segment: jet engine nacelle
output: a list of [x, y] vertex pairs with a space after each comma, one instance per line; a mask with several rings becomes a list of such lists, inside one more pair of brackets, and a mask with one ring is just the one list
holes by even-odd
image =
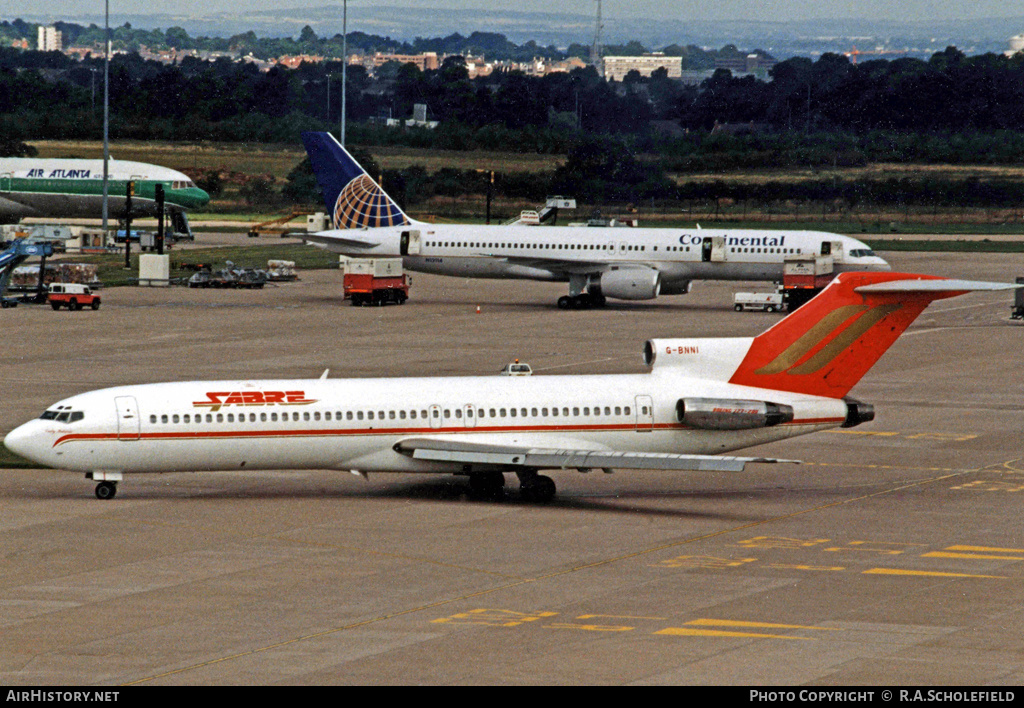
[[754, 400], [695, 398], [685, 398], [677, 401], [676, 410], [678, 421], [692, 428], [708, 430], [739, 430], [769, 427], [793, 421], [794, 417], [794, 409], [788, 405]]
[[843, 399], [847, 407], [847, 412], [846, 419], [841, 427], [845, 428], [854, 427], [862, 423], [874, 420], [875, 416], [874, 406], [848, 397]]
[[599, 286], [602, 296], [625, 300], [646, 300], [656, 298], [660, 292], [660, 272], [651, 268], [621, 268], [617, 270], [612, 270], [601, 274]]

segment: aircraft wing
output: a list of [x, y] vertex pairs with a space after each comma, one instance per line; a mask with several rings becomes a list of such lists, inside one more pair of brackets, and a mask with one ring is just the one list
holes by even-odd
[[393, 447], [396, 451], [416, 459], [473, 464], [487, 464], [528, 469], [573, 469], [612, 468], [693, 471], [743, 471], [748, 463], [796, 463], [800, 461], [758, 457], [739, 457], [626, 451], [548, 448], [468, 442], [437, 438], [420, 438], [403, 439]]
[[326, 231], [328, 232], [306, 233], [289, 233], [284, 236], [288, 238], [297, 238], [305, 242], [320, 246], [342, 246], [348, 248], [363, 248], [370, 249], [380, 244], [373, 241], [358, 238], [355, 234], [344, 233], [341, 231]]
[[[506, 261], [511, 264], [537, 269], [546, 270], [554, 274], [568, 275], [573, 274], [589, 274], [608, 270], [617, 263], [569, 260], [560, 258], [548, 258], [537, 256], [511, 256], [485, 253], [479, 255]], [[636, 268], [636, 263], [631, 265]]]

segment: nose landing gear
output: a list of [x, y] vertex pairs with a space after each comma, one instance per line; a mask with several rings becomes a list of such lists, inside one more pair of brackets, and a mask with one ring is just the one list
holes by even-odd
[[98, 483], [95, 489], [95, 494], [98, 499], [103, 500], [111, 499], [116, 495], [117, 489], [116, 482], [108, 481]]
[[98, 472], [87, 472], [85, 475], [86, 479], [93, 480], [99, 482], [95, 488], [95, 496], [101, 500], [106, 500], [114, 498], [117, 492], [117, 482], [121, 481], [123, 477], [122, 472], [108, 471], [100, 471]]

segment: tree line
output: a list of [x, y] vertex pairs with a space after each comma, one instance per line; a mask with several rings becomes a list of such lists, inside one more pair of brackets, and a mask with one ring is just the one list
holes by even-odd
[[[632, 200], [681, 196], [666, 174], [803, 166], [847, 167], [879, 162], [1016, 164], [1024, 149], [1024, 56], [969, 55], [950, 47], [926, 60], [906, 59], [853, 62], [840, 55], [791, 59], [776, 64], [764, 79], [719, 70], [697, 87], [669, 79], [664, 69], [647, 78], [632, 73], [619, 83], [604, 80], [592, 67], [540, 77], [505, 71], [471, 80], [462, 57], [449, 57], [439, 69], [422, 72], [413, 65], [384, 65], [373, 78], [361, 67], [349, 66], [346, 101], [350, 145], [401, 145], [458, 150], [483, 149], [568, 155], [564, 171], [543, 176], [500, 175], [495, 187], [506, 196], [536, 199], [540, 191], [569, 193], [581, 199]], [[301, 130], [336, 129], [340, 116], [340, 60], [261, 71], [252, 63], [188, 58], [169, 66], [131, 53], [112, 57], [110, 73], [112, 139], [298, 143]], [[102, 133], [102, 59], [77, 61], [60, 54], [0, 48], [0, 153], [26, 154], [25, 140], [41, 139], [97, 139]], [[410, 202], [448, 190], [475, 190], [473, 178], [458, 173], [424, 176], [413, 170], [389, 176]], [[837, 183], [813, 186], [821, 199], [883, 200], [912, 191], [897, 184]], [[988, 205], [1020, 199], [1015, 187], [983, 181], [978, 188], [969, 183], [940, 185], [937, 194], [972, 194]], [[381, 117], [407, 118], [417, 102], [426, 104], [438, 128], [386, 128]], [[769, 199], [752, 186], [736, 199]], [[729, 187], [717, 184], [718, 195], [726, 197]], [[665, 125], [676, 128], [676, 135], [658, 131]]]
[[[533, 150], [564, 152], [573, 141], [558, 137], [567, 134], [618, 134], [651, 141], [656, 120], [679, 126], [697, 136], [729, 126], [753, 134], [834, 134], [847, 136], [837, 152], [872, 154], [883, 147], [866, 143], [861, 136], [882, 131], [898, 135], [944, 135], [1024, 130], [1024, 57], [989, 54], [969, 57], [952, 47], [925, 61], [915, 59], [877, 60], [855, 63], [840, 55], [824, 55], [819, 59], [793, 58], [773, 66], [766, 80], [719, 70], [698, 86], [683, 85], [660, 70], [649, 78], [630, 73], [621, 84], [603, 80], [592, 67], [538, 77], [512, 71], [471, 79], [461, 57], [449, 57], [439, 69], [422, 72], [411, 64], [382, 67], [372, 79], [363, 67], [349, 66], [346, 99], [349, 121], [362, 124], [385, 117], [408, 118], [415, 103], [427, 104], [430, 118], [441, 122], [444, 130], [391, 138], [457, 149], [489, 148], [491, 140], [518, 142], [506, 131], [526, 131]], [[129, 54], [114, 56], [110, 70], [112, 135], [122, 139], [293, 141], [302, 129], [338, 123], [341, 62], [305, 63], [295, 70], [277, 67], [263, 73], [252, 63], [188, 58], [170, 66]], [[5, 48], [0, 49], [0, 125], [7, 135], [44, 139], [96, 137], [100, 112], [97, 97], [101, 59], [77, 61], [63, 55]], [[943, 156], [936, 159], [956, 159], [955, 150], [936, 141], [916, 141]], [[686, 152], [702, 140], [693, 136], [672, 153]]]

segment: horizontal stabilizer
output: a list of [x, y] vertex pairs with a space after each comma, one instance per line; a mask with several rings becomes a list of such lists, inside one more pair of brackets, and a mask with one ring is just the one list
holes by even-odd
[[753, 340], [744, 358], [729, 380], [733, 384], [835, 398], [843, 398], [931, 302], [975, 291], [1001, 291], [1018, 287], [1011, 284], [970, 281], [907, 273], [851, 272], [841, 274], [815, 297]]
[[798, 463], [798, 461], [758, 457], [740, 457], [603, 450], [591, 450], [523, 447], [474, 443], [442, 439], [416, 438], [401, 441], [395, 445], [395, 450], [416, 459], [532, 469], [581, 469], [614, 468], [689, 471], [743, 471], [748, 463]]
[[962, 293], [976, 291], [998, 291], [1022, 288], [1024, 284], [1015, 284], [980, 281], [970, 281], [954, 279], [910, 279], [885, 282], [855, 287], [854, 291], [860, 293], [911, 293], [915, 292], [928, 293]]
[[347, 250], [350, 248], [365, 248], [369, 249], [380, 245], [379, 242], [357, 238], [353, 236], [337, 231], [329, 231], [307, 234], [289, 234], [288, 237], [296, 237], [303, 241], [317, 245], [329, 247], [333, 245], [344, 246]]

